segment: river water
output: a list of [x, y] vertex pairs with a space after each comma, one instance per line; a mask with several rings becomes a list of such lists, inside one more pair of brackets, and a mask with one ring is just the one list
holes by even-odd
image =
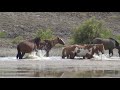
[[[80, 57], [75, 57], [75, 59], [62, 59], [61, 56], [56, 56], [44, 57], [45, 52], [43, 51], [39, 51], [37, 54], [34, 52], [25, 56], [23, 60], [16, 59], [16, 57], [0, 57], [0, 77], [47, 77], [45, 78], [49, 77], [66, 78], [81, 78], [98, 77], [120, 77], [120, 70], [116, 69], [108, 70], [101, 68], [103, 69], [97, 69], [99, 70], [94, 69], [88, 70], [89, 69], [84, 70], [80, 69], [80, 71], [78, 68], [80, 64], [77, 63], [82, 63], [85, 65], [83, 66], [87, 65], [88, 68], [92, 66], [89, 65], [89, 67], [87, 63], [91, 63], [93, 61], [97, 61], [94, 63], [101, 61], [101, 62], [108, 61], [113, 61], [120, 62], [120, 58], [116, 56], [110, 57], [109, 58], [108, 54], [103, 55], [101, 54], [100, 56], [96, 55], [93, 56], [95, 57], [89, 60], [84, 60]], [[62, 64], [63, 66], [63, 67], [67, 67], [67, 69], [66, 70], [62, 70], [65, 68], [62, 68]], [[74, 68], [76, 64], [77, 68]], [[111, 63], [109, 66], [112, 65]], [[70, 63], [71, 66], [69, 66]], [[53, 68], [48, 68], [51, 67]], [[46, 66], [47, 64], [47, 68]], [[68, 64], [68, 67], [67, 66]], [[41, 69], [42, 68], [44, 69]]]

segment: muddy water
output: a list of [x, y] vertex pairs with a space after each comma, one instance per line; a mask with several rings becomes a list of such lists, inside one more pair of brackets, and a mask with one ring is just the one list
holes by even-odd
[[0, 57], [0, 77], [51, 77], [68, 78], [81, 78], [98, 77], [120, 77], [120, 58], [115, 56], [114, 56], [110, 58], [109, 57], [107, 54], [98, 56], [96, 55], [94, 55], [94, 58], [89, 60], [85, 59], [84, 61], [83, 59], [79, 57], [75, 57], [75, 59], [74, 60], [70, 59], [63, 59], [59, 56], [44, 57], [45, 52], [43, 51], [39, 51], [37, 54], [34, 52], [24, 57], [24, 59], [20, 60], [16, 59], [16, 57]]

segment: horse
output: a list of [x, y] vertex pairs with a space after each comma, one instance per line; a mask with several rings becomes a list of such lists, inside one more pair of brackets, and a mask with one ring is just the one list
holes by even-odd
[[38, 49], [42, 49], [44, 47], [42, 46], [46, 46], [42, 44], [44, 43], [40, 43], [41, 41], [40, 37], [36, 37], [36, 38], [29, 40], [24, 41], [19, 43], [17, 46], [17, 50], [18, 52], [16, 56], [17, 60], [18, 58], [21, 59], [22, 59], [26, 52], [27, 53], [31, 53], [32, 51], [36, 51], [36, 53]]
[[93, 56], [95, 53], [99, 56], [100, 51], [103, 55], [104, 53], [104, 49], [105, 51], [104, 46], [103, 44], [86, 44], [85, 47], [85, 49], [88, 49], [89, 51], [86, 55], [86, 56], [88, 59], [95, 58]]
[[102, 44], [79, 44], [78, 47], [78, 49], [76, 53], [76, 56], [81, 57], [83, 57], [84, 60], [86, 56], [87, 58], [88, 59], [95, 58], [93, 56], [95, 53], [99, 55], [99, 53], [100, 51], [103, 55], [104, 53], [104, 45]]
[[75, 56], [77, 52], [78, 48], [77, 46], [79, 45], [70, 45], [65, 47], [64, 47], [62, 51], [62, 59], [66, 59], [64, 58], [67, 57], [67, 59], [74, 59]]
[[[111, 38], [105, 39], [100, 38], [96, 38], [94, 39], [93, 39], [92, 43], [95, 44], [103, 44], [105, 49], [105, 50], [109, 50], [109, 57], [113, 56], [113, 50], [114, 48], [118, 49], [119, 53], [118, 51], [120, 57], [120, 55], [119, 51], [120, 53], [119, 44], [115, 39]], [[112, 52], [112, 56], [111, 54]]]
[[66, 56], [69, 60], [70, 57], [70, 59], [74, 59], [75, 56], [82, 57], [83, 57], [84, 60], [85, 58], [85, 57], [89, 59], [93, 58], [94, 53], [98, 54], [98, 56], [100, 51], [103, 55], [104, 53], [104, 45], [102, 44], [78, 44], [80, 45], [74, 44], [76, 45], [70, 45], [63, 48], [62, 53], [62, 58], [64, 59]]
[[44, 40], [44, 41], [46, 44], [46, 48], [44, 49], [46, 52], [46, 56], [49, 57], [49, 52], [56, 44], [60, 44], [65, 45], [65, 42], [60, 38], [58, 37], [52, 40]]
[[104, 53], [104, 49], [105, 51], [104, 46], [103, 44], [85, 44], [86, 48], [88, 49], [92, 48], [92, 56], [95, 52], [99, 57], [99, 53], [100, 51], [103, 55]]

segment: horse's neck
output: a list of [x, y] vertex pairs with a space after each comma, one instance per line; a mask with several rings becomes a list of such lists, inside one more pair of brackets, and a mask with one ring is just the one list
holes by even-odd
[[35, 47], [39, 47], [39, 42], [36, 42], [35, 39], [30, 39], [32, 40], [28, 40], [29, 42], [34, 43], [34, 47], [37, 48]]
[[57, 43], [58, 45], [58, 41], [55, 39], [53, 40], [51, 40], [52, 46], [52, 47], [56, 45]]

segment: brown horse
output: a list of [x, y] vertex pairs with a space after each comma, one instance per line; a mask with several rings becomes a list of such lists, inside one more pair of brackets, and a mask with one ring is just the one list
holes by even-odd
[[52, 48], [53, 47], [57, 44], [60, 44], [65, 45], [65, 42], [60, 38], [58, 37], [52, 40], [44, 40], [46, 44], [46, 48], [44, 49], [46, 52], [46, 56], [48, 57], [49, 56], [49, 52]]
[[92, 56], [95, 52], [98, 56], [99, 54], [100, 51], [103, 55], [104, 53], [104, 49], [105, 51], [104, 46], [103, 44], [85, 44], [86, 48], [90, 49], [91, 47], [92, 49]]
[[85, 48], [89, 50], [91, 49], [92, 52], [90, 53], [92, 54], [88, 54], [88, 57], [93, 58], [93, 55], [96, 53], [98, 56], [100, 52], [103, 54], [104, 54], [104, 49], [105, 51], [104, 46], [103, 44], [87, 44], [86, 43]]
[[76, 54], [78, 49], [78, 45], [70, 45], [65, 47], [64, 47], [62, 51], [62, 58], [65, 59], [63, 58], [67, 57], [67, 59], [74, 59], [75, 55]]
[[[43, 47], [43, 43], [39, 43], [41, 42], [41, 39], [38, 37], [35, 38], [35, 39], [24, 41], [18, 44], [17, 46], [17, 50], [18, 52], [16, 57], [18, 58], [16, 59], [20, 58], [18, 59], [22, 59], [26, 52], [27, 53], [31, 53], [33, 51], [37, 51], [37, 49], [42, 49]], [[44, 46], [45, 46], [45, 45], [44, 44]]]
[[89, 59], [93, 58], [94, 53], [98, 54], [98, 56], [100, 51], [103, 55], [104, 53], [104, 45], [102, 44], [81, 44], [79, 45], [71, 45], [64, 47], [64, 48], [62, 52], [62, 58], [64, 59], [66, 57], [72, 59], [74, 59], [75, 56], [82, 57], [83, 57], [84, 60], [85, 58], [85, 57]]

